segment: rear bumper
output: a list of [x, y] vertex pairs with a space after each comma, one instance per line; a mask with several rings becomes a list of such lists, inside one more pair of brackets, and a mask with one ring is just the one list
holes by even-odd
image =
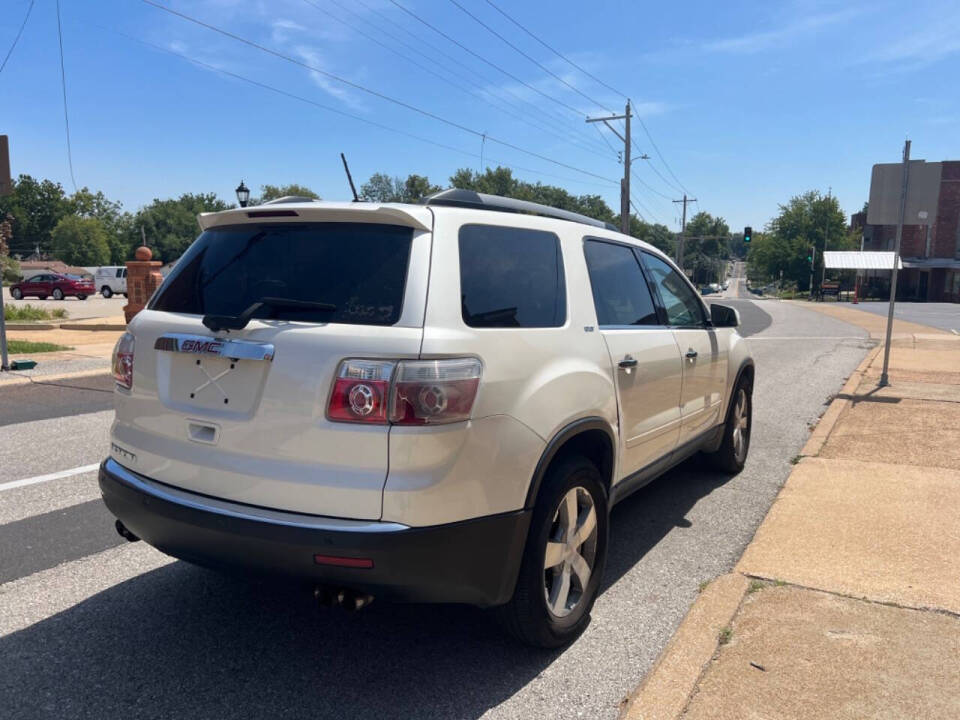
[[[399, 524], [344, 520], [279, 512], [225, 502], [166, 486], [130, 471], [109, 458], [100, 465], [99, 482], [105, 505], [127, 528], [149, 544], [174, 557], [208, 567], [282, 575], [309, 580], [320, 585], [339, 586], [394, 600], [418, 602], [454, 602], [488, 606], [505, 603], [512, 596], [526, 540], [531, 512], [520, 511], [430, 527], [410, 527]], [[318, 555], [372, 560], [372, 567], [362, 568], [319, 565], [313, 559]]]

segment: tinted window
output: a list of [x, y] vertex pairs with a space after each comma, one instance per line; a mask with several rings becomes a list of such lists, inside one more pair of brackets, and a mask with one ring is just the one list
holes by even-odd
[[117, 268], [116, 273], [116, 277], [118, 278], [122, 277], [124, 270], [123, 268]]
[[587, 240], [583, 245], [589, 273], [599, 325], [660, 325], [654, 303], [639, 263], [632, 249], [628, 247], [600, 241]]
[[24, 282], [34, 283], [37, 282], [42, 282], [45, 276], [39, 275], [36, 276], [30, 277], [29, 279]]
[[180, 260], [151, 307], [172, 312], [237, 316], [264, 297], [332, 304], [336, 309], [296, 308], [275, 304], [262, 306], [252, 317], [288, 320], [369, 325], [392, 325], [400, 318], [413, 229], [389, 225], [354, 223], [292, 223], [280, 225], [242, 225], [206, 230]]
[[466, 324], [473, 327], [558, 327], [565, 322], [566, 302], [562, 260], [558, 237], [550, 232], [484, 225], [465, 225], [460, 230], [459, 241], [462, 315]]
[[663, 260], [647, 253], [643, 253], [644, 262], [659, 293], [666, 310], [668, 323], [673, 326], [681, 326], [702, 325], [705, 319], [702, 305], [699, 299], [688, 283], [681, 277], [679, 273]]

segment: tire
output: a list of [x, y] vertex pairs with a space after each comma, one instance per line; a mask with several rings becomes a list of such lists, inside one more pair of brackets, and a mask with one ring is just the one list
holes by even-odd
[[60, 301], [64, 300], [64, 295], [63, 291], [59, 288], [55, 288], [52, 293], [52, 296], [55, 300]]
[[113, 294], [112, 289], [108, 286], [104, 285], [101, 289], [101, 294], [105, 299], [109, 299]]
[[45, 294], [41, 295], [38, 295], [38, 299], [41, 300], [46, 300], [48, 296]]
[[124, 298], [129, 298], [129, 297], [128, 293], [124, 292], [123, 295]]
[[83, 301], [87, 299], [87, 295], [83, 294], [78, 294], [77, 297], [78, 300]]
[[23, 295], [21, 290], [19, 288], [15, 288], [11, 290], [11, 294], [12, 298], [18, 300], [22, 299]]
[[742, 471], [748, 455], [752, 425], [752, 384], [748, 378], [741, 378], [732, 394], [725, 424], [722, 443], [717, 451], [707, 456], [715, 467], [721, 471], [735, 475]]
[[[597, 594], [605, 566], [608, 541], [608, 502], [598, 469], [583, 456], [571, 456], [558, 461], [548, 472], [535, 507], [514, 594], [510, 601], [497, 609], [500, 621], [507, 632], [524, 644], [542, 648], [556, 648], [569, 643], [585, 629], [591, 619], [589, 614]], [[563, 539], [570, 536], [571, 496], [576, 504], [576, 527], [584, 528], [592, 508], [594, 529], [585, 535], [578, 533], [580, 544], [569, 544]], [[584, 567], [590, 570], [585, 586], [580, 579]], [[548, 555], [558, 561], [548, 568]], [[554, 550], [548, 554], [548, 543]]]

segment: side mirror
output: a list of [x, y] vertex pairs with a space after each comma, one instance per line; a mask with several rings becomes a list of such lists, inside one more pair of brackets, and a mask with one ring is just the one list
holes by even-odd
[[714, 327], [738, 327], [740, 323], [739, 315], [736, 309], [722, 304], [712, 303], [710, 307], [711, 309], [711, 322]]

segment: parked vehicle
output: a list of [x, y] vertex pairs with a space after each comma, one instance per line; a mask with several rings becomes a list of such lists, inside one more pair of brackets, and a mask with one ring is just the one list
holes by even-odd
[[109, 298], [116, 294], [120, 294], [127, 295], [127, 268], [124, 266], [105, 266], [97, 269], [95, 276], [96, 287], [104, 298]]
[[42, 300], [52, 296], [56, 300], [62, 300], [68, 296], [75, 296], [80, 300], [84, 300], [96, 291], [92, 278], [77, 275], [46, 272], [34, 275], [20, 282], [10, 286], [11, 296], [15, 299], [34, 296]]
[[539, 205], [452, 189], [434, 195], [422, 205], [318, 202], [276, 203], [199, 215], [202, 233], [116, 345], [116, 414], [110, 452], [98, 475], [102, 494], [124, 538], [144, 540], [170, 555], [213, 568], [274, 573], [311, 580], [320, 597], [359, 608], [375, 596], [404, 601], [465, 603], [495, 608], [505, 627], [525, 643], [552, 648], [568, 642], [584, 628], [603, 578], [611, 506], [699, 450], [726, 474], [741, 471], [749, 450], [754, 366], [733, 309], [716, 303], [709, 310], [687, 278], [657, 249], [588, 218]]

